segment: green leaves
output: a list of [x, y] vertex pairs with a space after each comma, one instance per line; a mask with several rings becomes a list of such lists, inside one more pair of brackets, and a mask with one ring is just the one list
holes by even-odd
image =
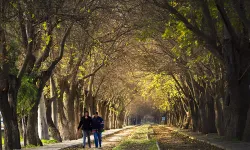
[[28, 114], [32, 108], [36, 100], [37, 90], [36, 86], [32, 83], [34, 82], [33, 79], [27, 76], [24, 76], [21, 83], [21, 86], [19, 90], [17, 98], [18, 100], [17, 112], [20, 116], [24, 116]]

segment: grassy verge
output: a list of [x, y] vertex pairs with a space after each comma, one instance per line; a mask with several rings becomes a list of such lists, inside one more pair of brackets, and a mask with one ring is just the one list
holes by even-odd
[[42, 143], [46, 145], [49, 144], [53, 144], [58, 143], [58, 141], [53, 139], [49, 140], [46, 140], [42, 139]]
[[138, 127], [132, 135], [127, 139], [123, 141], [116, 147], [112, 150], [136, 150], [140, 149], [147, 150], [157, 150], [156, 141], [153, 139], [148, 139], [147, 136], [149, 129], [148, 130], [149, 125], [145, 125]]
[[[52, 139], [53, 140], [48, 140], [42, 139], [42, 143], [46, 145], [49, 144], [59, 143], [57, 142], [59, 141]], [[33, 145], [28, 145], [24, 147], [27, 148], [31, 148], [38, 147]], [[4, 145], [4, 139], [2, 136], [2, 145]], [[23, 140], [22, 136], [20, 139], [21, 143]]]

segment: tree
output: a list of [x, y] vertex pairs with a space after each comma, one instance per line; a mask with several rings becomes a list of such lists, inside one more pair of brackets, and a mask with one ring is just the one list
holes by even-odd
[[[238, 2], [234, 1], [226, 2], [228, 1], [217, 1], [217, 0], [209, 2], [205, 0], [198, 2], [193, 2], [189, 1], [185, 2], [179, 2], [175, 1], [169, 2], [155, 0], [151, 2], [160, 8], [164, 9], [174, 15], [174, 17], [184, 24], [186, 28], [190, 30], [195, 35], [200, 38], [206, 48], [224, 65], [226, 70], [227, 92], [227, 97], [224, 101], [225, 125], [225, 133], [228, 138], [238, 138], [246, 140], [249, 138], [247, 128], [249, 120], [247, 115], [249, 103], [245, 100], [249, 98], [249, 92], [247, 86], [249, 83], [248, 73], [249, 55], [247, 51], [249, 51], [246, 46], [249, 43], [248, 38], [247, 10], [247, 2], [243, 1]], [[241, 22], [236, 22], [235, 18], [237, 18]], [[240, 26], [239, 23], [243, 23]], [[194, 7], [199, 9], [194, 9]]]

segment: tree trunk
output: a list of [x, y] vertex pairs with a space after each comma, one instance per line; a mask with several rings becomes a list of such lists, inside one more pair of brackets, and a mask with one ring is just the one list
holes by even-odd
[[[51, 114], [53, 122], [53, 123], [57, 129], [58, 126], [58, 110], [57, 105], [58, 107], [57, 100], [53, 100], [52, 103], [52, 109]], [[53, 77], [51, 77], [50, 80], [50, 92], [51, 98], [55, 97], [57, 95], [56, 93], [56, 89], [55, 80], [54, 82]]]
[[242, 130], [239, 125], [240, 117], [240, 106], [241, 104], [239, 86], [239, 80], [238, 82], [239, 76], [239, 65], [240, 65], [238, 61], [239, 59], [238, 53], [235, 53], [235, 48], [233, 47], [231, 39], [230, 38], [224, 40], [224, 45], [225, 51], [228, 51], [225, 53], [226, 63], [226, 73], [227, 77], [228, 85], [227, 97], [224, 104], [225, 104], [224, 115], [225, 113], [225, 134], [228, 139], [239, 138], [240, 138], [240, 130]]
[[24, 146], [27, 146], [27, 117], [23, 117], [22, 120], [23, 134]]
[[214, 102], [213, 98], [209, 95], [207, 98], [208, 98], [207, 103], [206, 109], [207, 111], [207, 117], [209, 125], [208, 128], [208, 133], [217, 133], [217, 132], [215, 124], [215, 113]]
[[4, 140], [5, 140], [4, 144], [5, 150], [20, 149], [21, 149], [20, 140], [20, 136], [18, 126], [17, 116], [16, 112], [17, 98], [16, 96], [18, 88], [13, 88], [16, 87], [12, 84], [16, 81], [12, 81], [9, 83], [13, 83], [9, 86], [9, 91], [0, 91], [0, 111], [1, 111], [4, 122], [5, 129], [4, 132]]
[[52, 108], [51, 107], [51, 101], [47, 100], [46, 101], [46, 113], [47, 121], [49, 129], [49, 130], [51, 137], [59, 142], [62, 142], [62, 138], [61, 138], [59, 130], [58, 130], [53, 121], [51, 115]]
[[28, 144], [38, 146], [43, 146], [43, 145], [39, 137], [38, 132], [38, 106], [35, 105], [31, 110], [28, 116], [27, 129], [27, 138]]
[[49, 136], [48, 127], [46, 115], [46, 108], [45, 104], [44, 95], [42, 94], [40, 101], [39, 107], [38, 110], [38, 129], [39, 137], [40, 139], [44, 139], [49, 140]]
[[243, 141], [245, 141], [249, 142], [250, 140], [250, 108], [248, 111], [247, 120], [244, 132], [243, 137]]
[[61, 134], [62, 139], [64, 140], [68, 140], [69, 134], [70, 131], [68, 130], [69, 128], [66, 116], [64, 109], [64, 105], [63, 101], [64, 97], [64, 92], [66, 88], [66, 81], [62, 80], [60, 83], [60, 95], [58, 101], [58, 128]]
[[186, 112], [186, 116], [185, 123], [183, 125], [183, 129], [188, 129], [191, 122], [191, 116], [189, 112]]
[[[242, 136], [242, 140], [245, 141], [250, 142], [250, 100], [250, 70], [248, 69], [245, 73], [240, 82], [240, 90], [241, 94], [240, 95], [243, 102], [241, 105], [240, 109], [241, 114], [240, 119], [242, 125], [244, 122], [244, 127], [243, 125], [239, 127], [241, 127], [244, 128]], [[249, 53], [248, 56], [250, 55]], [[249, 64], [248, 62], [247, 64]]]
[[119, 114], [117, 121], [117, 126], [118, 128], [122, 128], [124, 124], [125, 118], [125, 112], [122, 110]]
[[189, 99], [189, 104], [190, 110], [192, 121], [192, 130], [195, 132], [199, 130], [199, 119], [198, 121], [199, 118], [198, 117], [197, 106], [195, 102], [193, 102], [195, 101], [191, 99], [190, 101]]
[[106, 118], [105, 116], [106, 120], [105, 118], [106, 121], [104, 121], [105, 125], [105, 130], [109, 130], [110, 128], [110, 113], [109, 106], [106, 106], [106, 116], [105, 114]]
[[200, 94], [202, 95], [199, 99], [199, 106], [198, 104], [199, 111], [199, 115], [201, 123], [201, 132], [204, 134], [210, 133], [209, 132], [208, 130], [210, 123], [208, 124], [207, 112], [206, 109], [207, 101], [205, 95], [206, 97], [205, 93]]
[[220, 99], [216, 98], [214, 101], [215, 115], [215, 123], [218, 135], [223, 136], [224, 136], [224, 116], [222, 106], [222, 99]]
[[112, 109], [111, 114], [111, 129], [114, 129], [115, 127], [115, 113]]
[[85, 101], [86, 105], [86, 109], [89, 111], [90, 115], [93, 115], [95, 113], [94, 110], [95, 106], [94, 108], [94, 103], [93, 90], [92, 92], [93, 88], [94, 80], [94, 76], [91, 76], [89, 80], [90, 80], [88, 87], [88, 89]]

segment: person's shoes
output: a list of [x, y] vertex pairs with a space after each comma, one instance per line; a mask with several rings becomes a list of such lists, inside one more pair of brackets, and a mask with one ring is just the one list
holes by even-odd
[[85, 148], [85, 146], [81, 147], [84, 148]]

